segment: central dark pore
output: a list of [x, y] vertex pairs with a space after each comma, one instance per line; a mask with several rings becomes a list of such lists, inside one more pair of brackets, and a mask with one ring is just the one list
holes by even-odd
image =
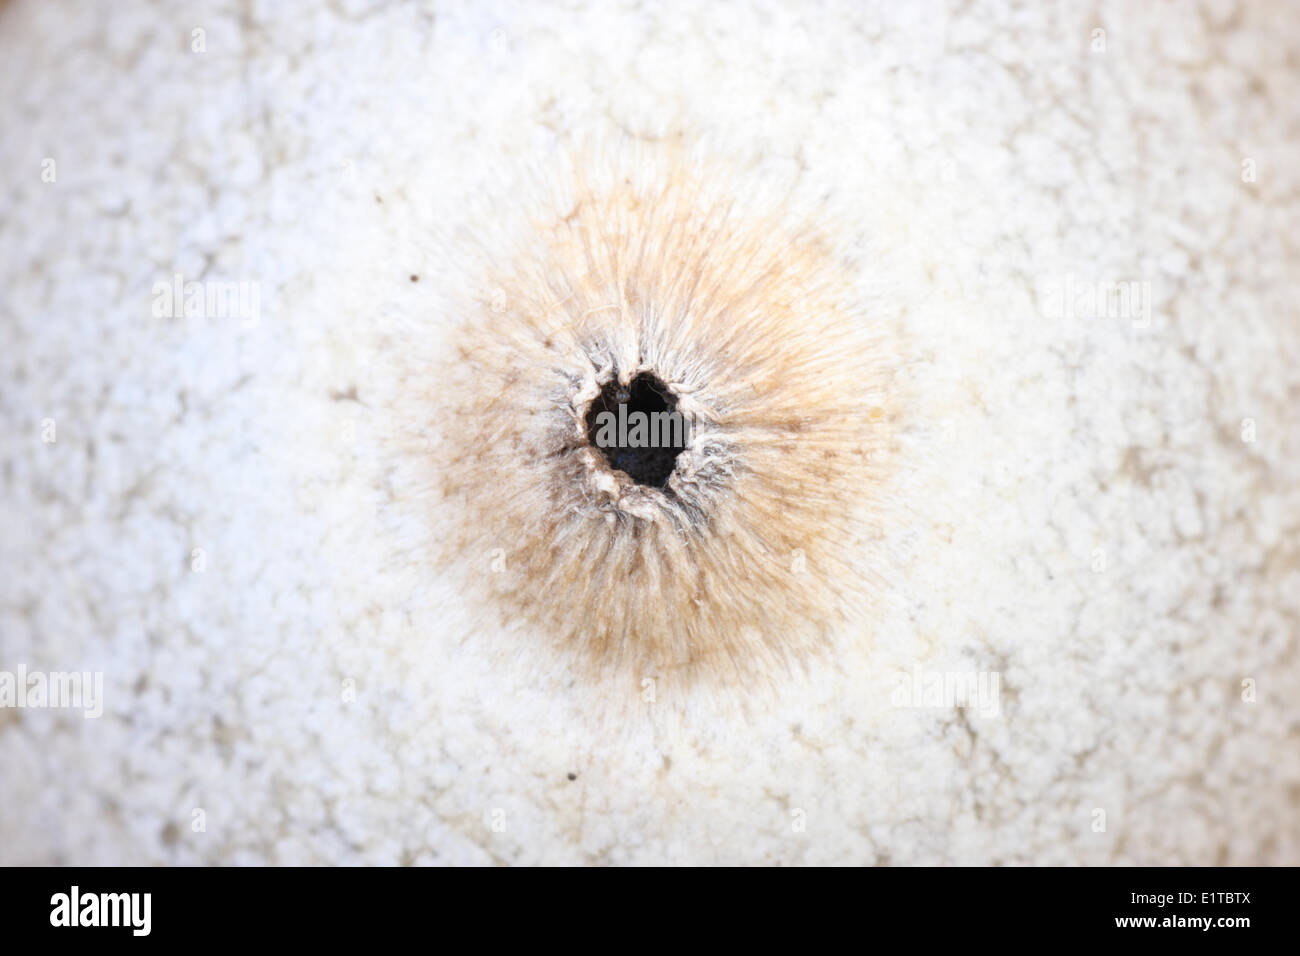
[[663, 489], [675, 467], [677, 457], [686, 445], [686, 423], [676, 411], [678, 401], [661, 380], [652, 374], [638, 374], [627, 386], [620, 385], [616, 378], [607, 383], [592, 404], [586, 416], [587, 436], [591, 445], [602, 452], [613, 469], [622, 471], [639, 484]]

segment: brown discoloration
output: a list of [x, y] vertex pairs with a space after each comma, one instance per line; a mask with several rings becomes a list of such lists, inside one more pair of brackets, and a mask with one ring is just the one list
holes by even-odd
[[[576, 674], [592, 680], [662, 676], [680, 686], [769, 686], [827, 646], [827, 637], [847, 615], [863, 615], [872, 595], [861, 542], [876, 538], [893, 436], [880, 408], [890, 400], [888, 358], [855, 302], [832, 239], [779, 208], [751, 209], [732, 174], [661, 153], [616, 173], [598, 161], [576, 161], [554, 202], [524, 214], [516, 248], [496, 250], [470, 295], [473, 309], [451, 341], [446, 367], [423, 375], [438, 382], [448, 428], [426, 463], [430, 483], [443, 493], [430, 507], [442, 568], [463, 572], [468, 585], [532, 646], [563, 655]], [[587, 444], [584, 415], [603, 384], [615, 377], [624, 384], [643, 371], [662, 379], [694, 422], [694, 434], [663, 491], [635, 483]], [[496, 547], [510, 550], [505, 572], [483, 573]], [[496, 289], [496, 310], [482, 295]]]

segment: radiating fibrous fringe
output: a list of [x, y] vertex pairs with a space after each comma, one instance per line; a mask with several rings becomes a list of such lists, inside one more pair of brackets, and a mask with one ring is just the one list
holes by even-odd
[[[871, 594], [870, 559], [890, 441], [887, 354], [859, 308], [833, 242], [778, 201], [766, 202], [735, 173], [665, 152], [633, 156], [596, 152], [568, 165], [557, 186], [534, 190], [509, 231], [509, 248], [487, 248], [443, 367], [426, 373], [439, 386], [428, 412], [445, 424], [428, 462], [434, 494], [428, 504], [443, 567], [459, 569], [520, 639], [559, 653], [584, 677], [649, 678], [762, 686], [819, 650], [838, 626], [864, 615]], [[691, 441], [664, 490], [638, 485], [589, 445], [584, 422], [589, 405], [612, 376], [624, 384], [643, 371], [666, 382], [692, 423]]]

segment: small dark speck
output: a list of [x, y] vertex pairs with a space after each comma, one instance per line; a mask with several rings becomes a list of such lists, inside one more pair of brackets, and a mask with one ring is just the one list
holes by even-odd
[[568, 780], [572, 781], [577, 779], [577, 774], [571, 772], [567, 774]]
[[419, 276], [414, 274], [410, 275], [410, 281], [414, 283], [419, 281]]

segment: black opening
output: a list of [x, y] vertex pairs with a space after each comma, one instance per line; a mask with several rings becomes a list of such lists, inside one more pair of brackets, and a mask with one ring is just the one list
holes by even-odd
[[[677, 457], [685, 447], [687, 435], [686, 422], [676, 414], [677, 399], [656, 376], [642, 372], [626, 386], [620, 385], [616, 378], [607, 383], [592, 404], [586, 417], [587, 433], [590, 444], [602, 451], [613, 469], [622, 471], [639, 484], [663, 489], [674, 469]], [[662, 413], [672, 413], [672, 419], [665, 419]], [[620, 413], [620, 406], [626, 406], [626, 413]], [[610, 413], [612, 417], [602, 417], [602, 413]], [[637, 429], [638, 418], [643, 426]]]

